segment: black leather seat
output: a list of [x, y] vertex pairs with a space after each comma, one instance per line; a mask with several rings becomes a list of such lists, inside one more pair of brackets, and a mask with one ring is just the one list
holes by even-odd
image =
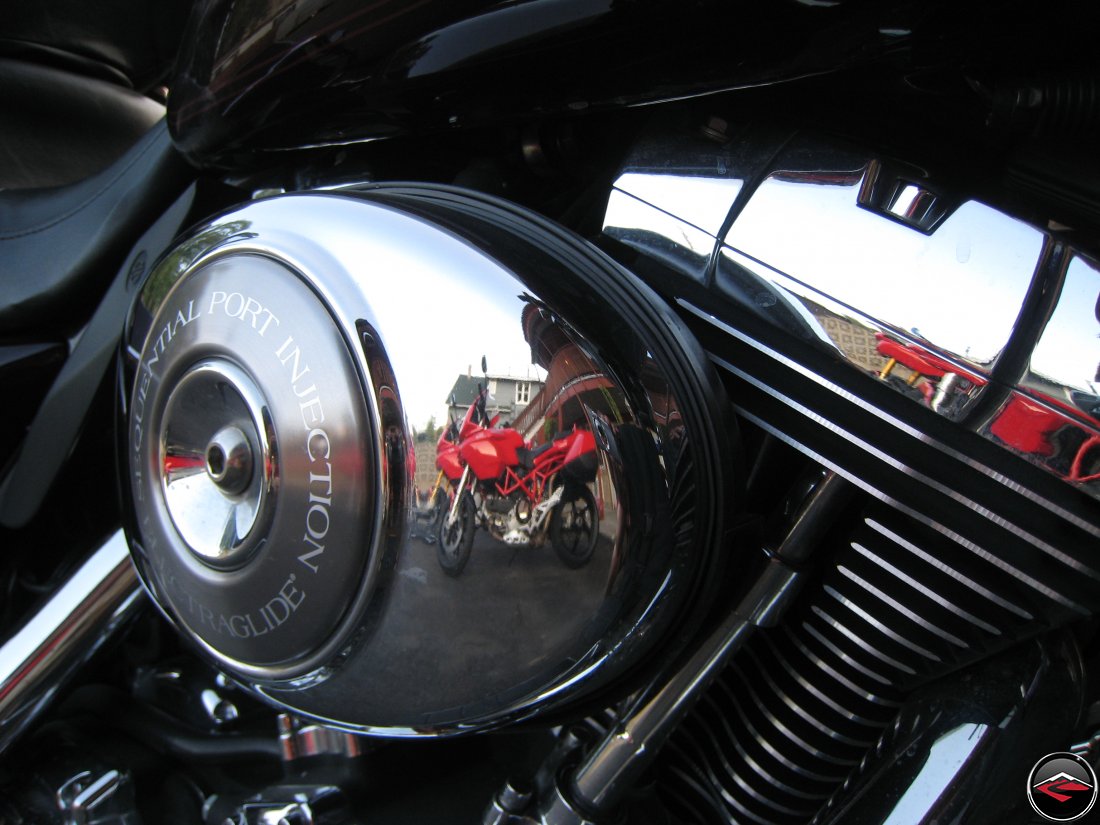
[[72, 332], [90, 315], [123, 256], [148, 225], [179, 195], [193, 174], [172, 146], [163, 119], [114, 163], [97, 174], [73, 184], [56, 188], [0, 191], [0, 337], [17, 337], [32, 333], [35, 338]]
[[516, 452], [521, 466], [527, 470], [534, 468], [534, 462], [537, 457], [551, 448], [556, 442], [568, 437], [572, 433], [569, 431], [559, 431], [552, 436], [551, 440], [530, 450], [523, 448], [518, 448]]
[[101, 171], [116, 161], [164, 116], [164, 107], [148, 97], [122, 85], [37, 63], [0, 56], [0, 164], [0, 189], [55, 187], [74, 183]]
[[526, 470], [531, 470], [534, 466], [534, 462], [537, 457], [548, 450], [554, 445], [552, 441], [541, 445], [532, 449], [521, 448], [517, 448], [516, 453], [521, 467]]
[[0, 20], [0, 196], [0, 339], [42, 339], [68, 335], [88, 319], [128, 249], [184, 188], [191, 174], [173, 149], [163, 123], [163, 107], [147, 95], [168, 81], [193, 0], [39, 0], [7, 4]]

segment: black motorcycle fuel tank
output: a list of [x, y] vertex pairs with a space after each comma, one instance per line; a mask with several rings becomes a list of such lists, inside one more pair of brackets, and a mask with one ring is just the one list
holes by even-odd
[[170, 84], [169, 120], [176, 143], [194, 161], [238, 165], [256, 152], [359, 142], [408, 134], [426, 134], [554, 116], [566, 116], [802, 78], [870, 60], [897, 46], [896, 38], [878, 36], [875, 22], [882, 11], [826, 4], [619, 2], [615, 0], [525, 0], [521, 2], [405, 0], [213, 0], [196, 6], [182, 43], [177, 75]]

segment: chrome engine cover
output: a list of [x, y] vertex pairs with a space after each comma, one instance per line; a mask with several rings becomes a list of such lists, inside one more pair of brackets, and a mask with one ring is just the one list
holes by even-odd
[[[292, 195], [253, 202], [199, 228], [154, 268], [130, 316], [124, 358], [124, 450], [131, 477], [129, 540], [142, 581], [168, 618], [220, 667], [278, 705], [347, 729], [393, 735], [440, 735], [501, 724], [583, 699], [661, 658], [672, 637], [701, 615], [715, 580], [727, 510], [731, 425], [720, 385], [682, 324], [651, 292], [583, 241], [513, 205], [453, 188], [388, 185], [353, 193]], [[529, 402], [512, 423], [528, 438], [574, 422], [594, 432], [599, 460], [594, 491], [603, 508], [592, 562], [571, 570], [548, 547], [509, 547], [477, 529], [471, 563], [459, 578], [443, 574], [434, 548], [416, 531], [415, 431], [444, 405], [449, 386], [484, 353], [498, 369], [533, 370]]]

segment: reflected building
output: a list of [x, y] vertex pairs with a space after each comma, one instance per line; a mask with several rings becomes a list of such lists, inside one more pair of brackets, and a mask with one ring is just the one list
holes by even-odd
[[871, 373], [881, 373], [888, 365], [888, 358], [879, 352], [875, 329], [850, 318], [831, 312], [825, 307], [807, 302], [810, 310], [820, 323], [826, 334], [851, 363]]
[[509, 426], [525, 411], [532, 399], [540, 393], [544, 385], [537, 377], [526, 376], [492, 375], [482, 376], [474, 375], [471, 366], [464, 375], [459, 375], [448, 394], [448, 416], [461, 421], [477, 396], [479, 387], [488, 382], [487, 411], [490, 417], [500, 415], [500, 426]]
[[587, 419], [589, 412], [602, 412], [611, 423], [622, 421], [622, 400], [612, 383], [583, 350], [571, 340], [563, 329], [536, 304], [527, 304], [521, 318], [525, 338], [530, 345], [533, 362], [547, 371], [547, 378], [539, 392], [515, 420], [513, 426], [529, 441], [535, 444], [545, 443], [557, 433], [566, 431], [578, 423], [588, 427]]
[[430, 490], [435, 481], [438, 470], [436, 466], [437, 444], [438, 434], [423, 432], [417, 432], [414, 438], [414, 449], [415, 465], [414, 484], [418, 492], [423, 494]]
[[[578, 426], [584, 429], [593, 428], [596, 417], [612, 425], [621, 424], [630, 413], [621, 392], [589, 355], [566, 332], [559, 323], [538, 304], [530, 303], [524, 307], [521, 319], [525, 339], [531, 347], [532, 361], [548, 372], [545, 383], [512, 425], [526, 440], [535, 446], [547, 443], [557, 435]], [[607, 465], [601, 461], [596, 475], [594, 492], [601, 511], [618, 508], [618, 499]], [[601, 531], [612, 534], [617, 526], [601, 520]]]

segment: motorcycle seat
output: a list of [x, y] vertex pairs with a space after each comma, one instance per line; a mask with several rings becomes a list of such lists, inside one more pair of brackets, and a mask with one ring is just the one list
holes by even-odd
[[19, 336], [32, 331], [36, 337], [70, 334], [89, 317], [105, 287], [115, 275], [118, 263], [153, 219], [177, 197], [193, 175], [172, 144], [163, 118], [117, 161], [98, 174], [66, 186], [33, 189], [0, 191], [0, 336]]
[[531, 470], [535, 464], [535, 460], [540, 455], [550, 449], [553, 445], [555, 441], [560, 441], [564, 438], [569, 438], [572, 433], [568, 430], [561, 432], [555, 432], [548, 442], [539, 445], [534, 449], [530, 450], [520, 447], [516, 447], [516, 454], [519, 459], [519, 465], [526, 470]]
[[535, 459], [553, 446], [553, 440], [532, 449], [528, 449], [520, 447], [516, 449], [516, 454], [519, 460], [520, 466], [526, 470], [533, 469]]
[[164, 116], [163, 105], [125, 85], [34, 61], [5, 56], [0, 48], [0, 159], [0, 189], [46, 188], [71, 184], [100, 172], [118, 159]]

